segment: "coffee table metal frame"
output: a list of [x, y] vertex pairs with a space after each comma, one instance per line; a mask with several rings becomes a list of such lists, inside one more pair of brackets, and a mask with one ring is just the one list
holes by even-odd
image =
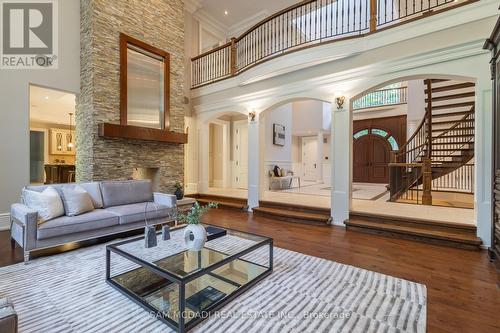
[[[143, 236], [112, 244], [106, 246], [106, 282], [136, 303], [151, 313], [155, 313], [157, 318], [178, 332], [183, 333], [188, 331], [206, 319], [206, 316], [198, 316], [186, 323], [184, 314], [186, 309], [185, 288], [188, 283], [206, 274], [213, 275], [212, 271], [238, 259], [245, 261], [242, 257], [258, 249], [267, 245], [269, 246], [269, 267], [252, 262], [252, 264], [266, 268], [265, 271], [244, 285], [240, 285], [237, 289], [219, 301], [204, 310], [207, 313], [212, 314], [271, 274], [273, 270], [273, 239], [259, 235], [225, 228], [222, 229], [261, 238], [263, 238], [263, 240], [241, 251], [205, 268], [201, 268], [195, 272], [184, 277], [180, 277], [151, 263], [118, 248], [120, 246], [129, 243], [144, 240]], [[159, 311], [143, 299], [113, 280], [110, 275], [111, 253], [112, 252], [158, 275], [179, 286], [179, 310], [178, 323], [164, 315]], [[173, 229], [176, 230], [183, 229], [185, 226]], [[235, 285], [235, 281], [230, 281]]]

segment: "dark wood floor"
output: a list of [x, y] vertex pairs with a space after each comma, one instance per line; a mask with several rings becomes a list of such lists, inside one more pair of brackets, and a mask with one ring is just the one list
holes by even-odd
[[[234, 210], [219, 209], [208, 214], [204, 220], [208, 223], [273, 237], [275, 246], [403, 278], [425, 284], [428, 289], [428, 332], [500, 332], [500, 291], [496, 286], [496, 273], [493, 265], [489, 263], [487, 251], [471, 251], [420, 243], [408, 240], [396, 239], [351, 231], [347, 231], [343, 228], [300, 224], [269, 219]], [[0, 266], [22, 261], [21, 249], [11, 251], [7, 232], [0, 232]], [[56, 252], [64, 249], [55, 249]]]

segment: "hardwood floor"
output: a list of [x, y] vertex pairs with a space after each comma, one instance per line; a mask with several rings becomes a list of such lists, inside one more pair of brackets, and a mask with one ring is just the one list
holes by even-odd
[[[317, 225], [307, 225], [275, 220], [234, 210], [218, 209], [209, 213], [203, 220], [207, 223], [273, 237], [275, 246], [311, 255], [422, 283], [427, 286], [428, 298], [428, 332], [500, 332], [500, 291], [495, 284], [497, 278], [494, 266], [489, 262], [487, 251], [471, 251], [416, 242], [407, 240], [367, 234], [342, 228]], [[8, 232], [0, 232], [0, 266], [22, 261], [22, 251], [17, 247], [15, 251], [11, 251]], [[66, 248], [52, 249], [52, 254], [68, 249]]]

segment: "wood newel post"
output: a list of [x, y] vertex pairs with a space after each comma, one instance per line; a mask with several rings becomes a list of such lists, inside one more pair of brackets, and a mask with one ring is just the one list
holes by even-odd
[[423, 175], [423, 188], [422, 203], [425, 205], [432, 205], [432, 166], [431, 161], [429, 158], [425, 158], [424, 160], [423, 158], [423, 169], [422, 167]]
[[426, 82], [427, 90], [427, 108], [426, 112], [427, 134], [427, 141], [426, 158], [431, 159], [432, 159], [432, 86], [431, 81], [429, 78]]
[[231, 38], [231, 49], [230, 56], [231, 72], [231, 76], [235, 76], [236, 75], [237, 67], [237, 53], [236, 42], [236, 38], [232, 37], [234, 38]]
[[370, 0], [370, 32], [372, 32], [376, 31], [377, 27], [377, 0]]

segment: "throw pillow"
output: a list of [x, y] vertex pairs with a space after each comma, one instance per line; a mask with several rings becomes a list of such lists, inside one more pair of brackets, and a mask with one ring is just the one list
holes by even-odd
[[65, 186], [61, 188], [62, 198], [65, 210], [67, 216], [76, 216], [94, 210], [94, 205], [91, 198], [90, 194], [82, 187], [79, 184], [73, 187]]
[[273, 171], [275, 176], [278, 177], [280, 177], [280, 168], [278, 166], [274, 166], [274, 167]]
[[49, 185], [44, 191], [40, 192], [28, 190], [25, 189], [23, 192], [23, 200], [26, 206], [38, 212], [38, 225], [47, 221], [64, 215], [64, 207], [61, 199], [56, 189]]

